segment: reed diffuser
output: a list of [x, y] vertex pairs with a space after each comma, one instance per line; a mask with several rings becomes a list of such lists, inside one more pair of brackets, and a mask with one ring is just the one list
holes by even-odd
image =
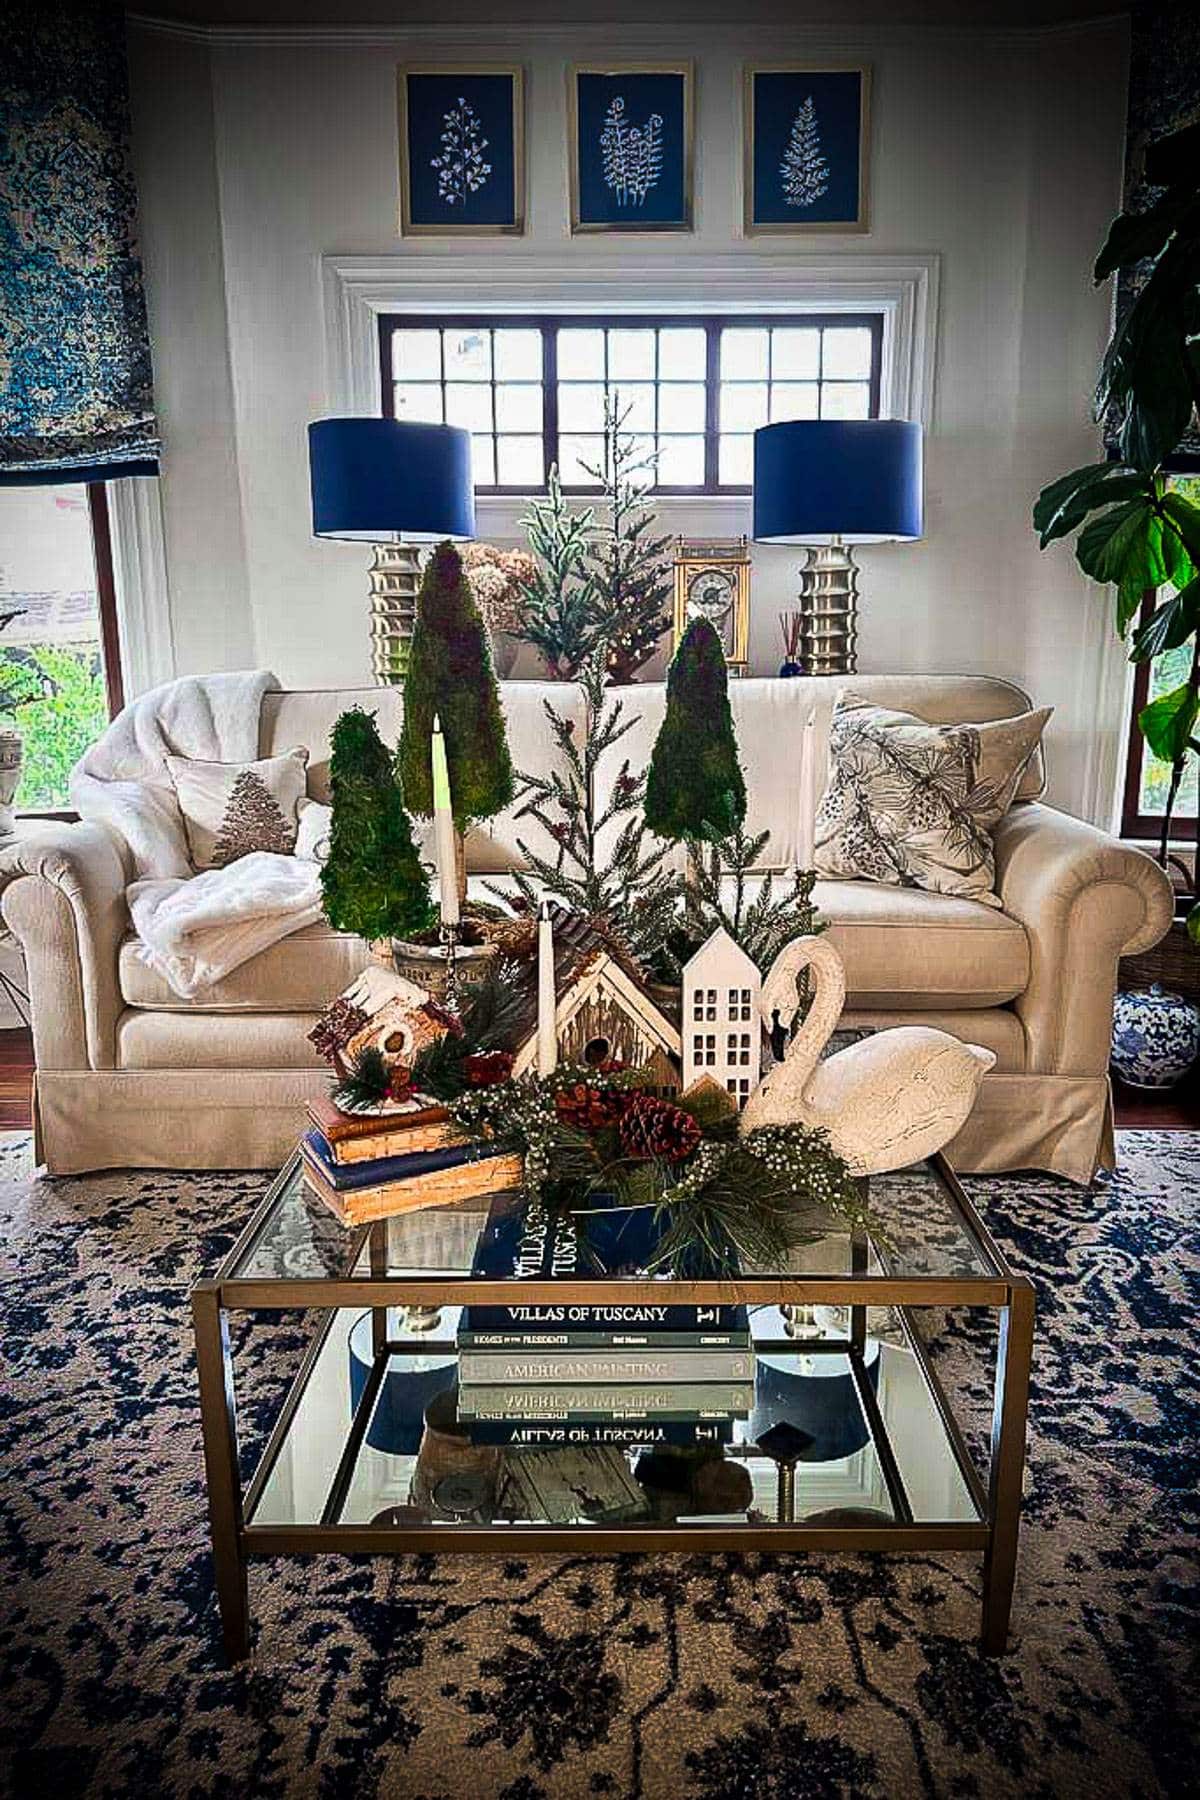
[[786, 611], [779, 614], [779, 619], [784, 645], [784, 659], [779, 669], [779, 677], [791, 677], [803, 675], [804, 671], [800, 656], [800, 647], [802, 624], [802, 615], [800, 611]]

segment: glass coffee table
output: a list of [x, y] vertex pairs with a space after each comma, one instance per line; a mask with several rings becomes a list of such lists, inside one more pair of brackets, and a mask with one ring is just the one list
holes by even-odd
[[[247, 1565], [252, 1557], [353, 1553], [879, 1550], [983, 1553], [981, 1649], [999, 1655], [1006, 1645], [1017, 1552], [1034, 1313], [1033, 1285], [1011, 1271], [942, 1158], [870, 1180], [870, 1206], [887, 1233], [878, 1244], [824, 1217], [805, 1218], [807, 1240], [779, 1267], [747, 1269], [732, 1279], [479, 1280], [469, 1270], [489, 1210], [486, 1198], [425, 1210], [346, 1231], [304, 1187], [297, 1158], [285, 1166], [219, 1272], [192, 1290], [210, 1521], [224, 1642], [233, 1661], [250, 1653]], [[743, 1379], [710, 1390], [711, 1414], [686, 1394], [695, 1455], [679, 1460], [667, 1430], [659, 1453], [653, 1425], [670, 1417], [674, 1391], [610, 1394], [611, 1412], [577, 1430], [566, 1394], [563, 1417], [520, 1421], [522, 1393], [458, 1388], [455, 1328], [463, 1304], [513, 1302], [745, 1304], [755, 1349]], [[316, 1310], [321, 1319], [248, 1482], [240, 1477], [230, 1313]], [[988, 1307], [999, 1315], [990, 1450], [982, 1475], [916, 1326], [919, 1308]]]

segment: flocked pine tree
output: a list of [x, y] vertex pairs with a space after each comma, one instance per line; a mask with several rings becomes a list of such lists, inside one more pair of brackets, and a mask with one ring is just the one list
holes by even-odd
[[746, 814], [746, 793], [729, 706], [726, 664], [718, 635], [709, 620], [697, 618], [690, 622], [668, 671], [665, 715], [652, 753], [646, 785], [645, 820], [650, 830], [662, 837], [692, 846], [724, 839], [740, 829]]
[[280, 808], [258, 775], [253, 770], [243, 770], [236, 779], [230, 793], [213, 846], [212, 859], [214, 866], [224, 866], [255, 850], [284, 854], [290, 853], [295, 840], [295, 830], [289, 827]]
[[329, 853], [320, 875], [325, 916], [336, 929], [353, 932], [368, 940], [412, 937], [435, 921], [427, 874], [418, 856], [393, 759], [380, 738], [373, 715], [355, 707], [340, 716], [333, 730], [330, 771], [332, 810]]
[[786, 204], [799, 207], [810, 206], [827, 191], [830, 169], [822, 152], [814, 102], [810, 94], [799, 108], [792, 126], [789, 141], [779, 168]]
[[528, 514], [521, 519], [537, 564], [535, 576], [522, 584], [523, 621], [514, 635], [534, 645], [553, 678], [574, 681], [596, 642], [597, 628], [594, 614], [595, 580], [587, 565], [594, 517], [593, 509], [572, 510], [563, 497], [557, 466], [551, 466], [546, 500], [532, 500]]
[[654, 652], [669, 623], [670, 575], [666, 555], [670, 537], [652, 534], [656, 516], [648, 501], [658, 457], [643, 450], [628, 426], [630, 408], [620, 406], [619, 393], [605, 396], [604, 465], [589, 467], [587, 472], [603, 487], [605, 505], [592, 531], [588, 557], [593, 580], [591, 611], [596, 641], [606, 644], [609, 674], [616, 683], [629, 683]]
[[433, 816], [431, 745], [434, 717], [438, 718], [444, 735], [455, 824], [461, 834], [471, 823], [491, 818], [513, 799], [514, 779], [487, 632], [455, 547], [447, 541], [437, 546], [426, 567], [419, 596], [404, 692], [404, 716], [397, 762], [406, 802], [417, 816]]

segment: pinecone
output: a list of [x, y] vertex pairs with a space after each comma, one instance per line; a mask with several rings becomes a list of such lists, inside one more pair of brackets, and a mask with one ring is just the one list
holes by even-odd
[[619, 1137], [622, 1154], [632, 1160], [647, 1160], [654, 1158], [669, 1162], [682, 1161], [695, 1150], [701, 1139], [700, 1127], [691, 1115], [669, 1102], [652, 1095], [640, 1093], [631, 1097], [620, 1120]]
[[364, 1010], [341, 996], [327, 1006], [308, 1035], [308, 1039], [326, 1060], [333, 1062], [349, 1040], [369, 1023], [369, 1017]]
[[629, 1103], [630, 1096], [621, 1090], [597, 1087], [585, 1082], [579, 1082], [562, 1089], [555, 1095], [555, 1107], [558, 1118], [564, 1123], [584, 1132], [599, 1131], [617, 1124]]

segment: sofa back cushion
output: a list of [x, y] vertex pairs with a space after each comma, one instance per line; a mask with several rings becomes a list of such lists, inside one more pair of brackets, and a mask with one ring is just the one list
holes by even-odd
[[[731, 710], [746, 780], [748, 835], [770, 829], [771, 837], [759, 866], [787, 870], [799, 859], [802, 807], [813, 813], [825, 785], [831, 721], [837, 692], [848, 686], [873, 704], [910, 712], [933, 724], [981, 723], [1028, 712], [1031, 702], [1015, 684], [991, 677], [950, 675], [855, 675], [851, 677], [743, 678], [729, 681]], [[646, 768], [666, 708], [663, 684], [638, 684], [618, 691], [626, 703], [627, 715], [639, 721], [599, 765], [598, 809], [602, 811], [625, 757], [635, 773]], [[816, 714], [811, 794], [802, 794], [801, 773], [803, 731], [810, 711]], [[1040, 747], [1018, 786], [1016, 799], [1037, 797], [1044, 789], [1045, 773]], [[601, 839], [607, 848], [615, 831], [611, 826]]]
[[[402, 691], [392, 686], [347, 690], [281, 691], [265, 695], [260, 716], [260, 756], [274, 755], [299, 743], [307, 746], [310, 753], [307, 790], [310, 797], [323, 802], [329, 801], [329, 746], [333, 727], [340, 714], [355, 705], [375, 714], [383, 741], [391, 747], [398, 742], [403, 716]], [[500, 684], [513, 769], [543, 772], [558, 764], [567, 773], [546, 718], [543, 703], [546, 699], [573, 721], [577, 742], [582, 742], [585, 720], [582, 690], [570, 683], [512, 682]], [[478, 874], [498, 873], [523, 865], [518, 839], [540, 856], [552, 860], [558, 848], [551, 836], [531, 818], [516, 819], [519, 802], [469, 834], [466, 845], [467, 871]], [[432, 827], [417, 820], [417, 835], [423, 854], [432, 857]]]

